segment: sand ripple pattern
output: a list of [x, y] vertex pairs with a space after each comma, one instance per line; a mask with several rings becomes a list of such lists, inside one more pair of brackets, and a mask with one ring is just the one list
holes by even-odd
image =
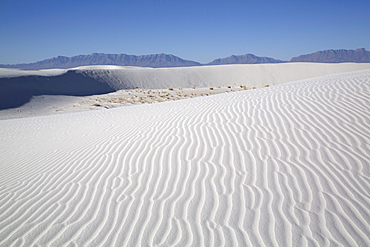
[[370, 70], [312, 79], [266, 88], [181, 101], [100, 111], [0, 121], [0, 246], [370, 246], [370, 150]]

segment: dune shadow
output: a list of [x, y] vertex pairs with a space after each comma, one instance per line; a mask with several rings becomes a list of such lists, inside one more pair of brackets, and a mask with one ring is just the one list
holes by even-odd
[[86, 96], [114, 92], [115, 90], [106, 83], [84, 75], [75, 71], [68, 71], [67, 73], [57, 76], [30, 76], [10, 78], [0, 78], [0, 110], [14, 108], [21, 106], [30, 101], [33, 96], [44, 95], [56, 95], [79, 96]]

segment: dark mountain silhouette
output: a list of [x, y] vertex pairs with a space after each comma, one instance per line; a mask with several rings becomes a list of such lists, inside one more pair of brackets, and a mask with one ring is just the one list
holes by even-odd
[[114, 54], [94, 53], [90, 55], [82, 55], [70, 57], [60, 56], [53, 58], [44, 60], [34, 63], [25, 64], [5, 65], [0, 65], [0, 67], [5, 68], [31, 69], [34, 70], [39, 69], [64, 68], [71, 68], [80, 66], [95, 65], [113, 65], [128, 66], [151, 67], [157, 68], [158, 67], [174, 67], [197, 66], [202, 65], [196, 62], [182, 59], [173, 55], [163, 54], [157, 54], [137, 56], [133, 55], [121, 54]]
[[266, 57], [259, 57], [252, 54], [246, 54], [244, 55], [237, 55], [239, 56], [234, 55], [224, 58], [219, 58], [207, 64], [209, 65], [213, 65], [232, 64], [252, 64], [271, 63], [281, 63], [285, 61], [277, 60], [272, 58]]
[[294, 57], [289, 61], [292, 62], [308, 62], [331, 63], [353, 62], [358, 63], [369, 63], [370, 61], [370, 52], [368, 51], [364, 48], [359, 48], [361, 49], [351, 50], [340, 49], [338, 50], [328, 50], [320, 51], [313, 53], [296, 57]]

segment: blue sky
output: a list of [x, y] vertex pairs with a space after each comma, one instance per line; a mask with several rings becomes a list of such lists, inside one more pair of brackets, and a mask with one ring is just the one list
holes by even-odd
[[327, 49], [343, 49], [370, 48], [370, 0], [296, 0], [292, 1], [282, 0], [223, 0], [188, 0], [184, 1], [170, 0], [134, 0], [128, 1], [100, 0], [0, 0], [0, 64], [27, 63], [58, 56], [70, 56], [95, 53], [122, 53], [136, 55], [163, 53], [172, 54], [185, 59], [206, 63], [221, 57], [250, 53], [260, 56], [266, 56], [284, 60], [288, 60], [294, 56]]

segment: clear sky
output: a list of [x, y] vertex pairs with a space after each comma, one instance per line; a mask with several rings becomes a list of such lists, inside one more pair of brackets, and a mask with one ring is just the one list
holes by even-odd
[[163, 53], [172, 54], [185, 59], [206, 63], [221, 57], [250, 53], [260, 56], [266, 56], [288, 61], [291, 57], [327, 49], [343, 49], [370, 48], [370, 0], [196, 0], [59, 0], [0, 0], [0, 64], [28, 63], [58, 56], [71, 56], [95, 53], [110, 53], [140, 55]]

